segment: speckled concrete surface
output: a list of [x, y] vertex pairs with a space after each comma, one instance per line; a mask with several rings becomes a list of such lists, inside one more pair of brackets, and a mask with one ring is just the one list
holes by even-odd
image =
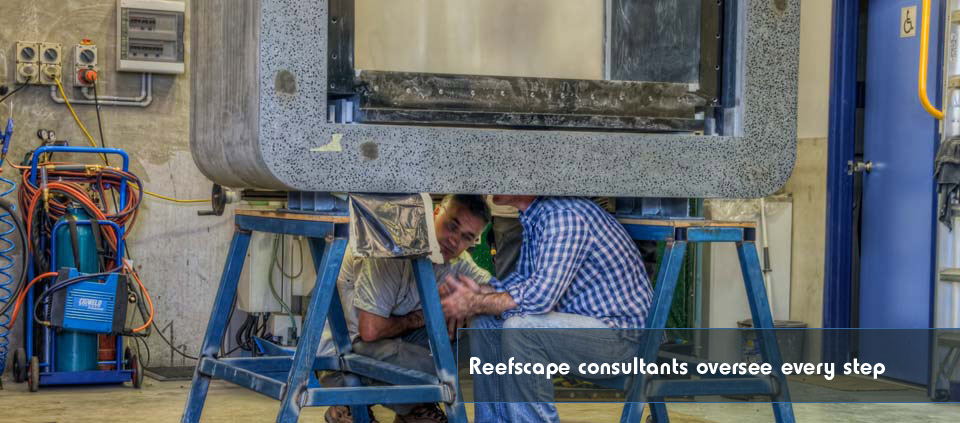
[[[246, 122], [246, 130], [259, 136], [240, 140], [222, 136], [216, 120], [192, 140], [196, 163], [209, 177], [227, 185], [261, 185], [265, 187], [320, 191], [389, 192], [434, 192], [697, 197], [757, 197], [777, 190], [789, 177], [796, 156], [796, 108], [800, 5], [796, 0], [750, 0], [744, 3], [746, 12], [744, 111], [743, 137], [711, 137], [680, 135], [591, 133], [570, 131], [518, 131], [481, 129], [326, 124], [326, 56], [327, 0], [260, 0], [244, 5], [259, 17], [260, 55], [256, 63], [237, 61], [236, 66], [247, 66], [248, 72], [237, 73], [242, 79], [256, 77], [259, 89], [244, 93], [259, 99], [259, 122]], [[218, 82], [210, 69], [194, 69], [196, 76], [214, 84], [212, 92], [248, 89], [234, 80]], [[230, 24], [211, 14], [198, 14], [195, 4], [195, 17], [208, 28], [230, 28]], [[363, 146], [377, 145], [377, 155], [362, 154]], [[268, 173], [270, 177], [236, 178], [238, 171], [250, 175]], [[203, 97], [193, 103], [201, 110], [208, 105]], [[259, 142], [259, 149], [246, 148], [242, 142]], [[238, 149], [251, 154], [223, 154]], [[326, 145], [325, 151], [310, 151]]]

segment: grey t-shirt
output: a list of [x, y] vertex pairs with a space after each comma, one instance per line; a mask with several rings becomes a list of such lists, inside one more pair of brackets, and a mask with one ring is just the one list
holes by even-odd
[[[351, 340], [355, 340], [358, 332], [358, 326], [356, 313], [353, 306], [353, 299], [357, 276], [361, 271], [364, 259], [354, 256], [349, 248], [344, 252], [344, 257], [341, 263], [340, 273], [338, 274], [337, 285], [341, 303], [344, 311], [344, 315]], [[325, 356], [331, 356], [336, 354], [336, 348], [333, 340], [330, 322], [328, 318], [324, 325], [324, 328], [317, 354]]]
[[339, 293], [344, 312], [348, 330], [352, 339], [354, 339], [358, 332], [358, 325], [356, 313], [353, 306], [353, 301], [357, 277], [362, 270], [364, 259], [360, 257], [355, 257], [348, 247], [342, 262], [337, 284]]
[[[338, 281], [338, 285], [351, 339], [356, 340], [358, 336], [357, 308], [382, 317], [399, 316], [421, 309], [421, 304], [411, 261], [402, 259], [393, 259], [357, 258], [348, 252], [345, 256]], [[441, 284], [448, 275], [463, 274], [482, 284], [489, 283], [491, 276], [487, 271], [477, 266], [470, 256], [465, 252], [447, 264], [433, 264], [436, 283]]]

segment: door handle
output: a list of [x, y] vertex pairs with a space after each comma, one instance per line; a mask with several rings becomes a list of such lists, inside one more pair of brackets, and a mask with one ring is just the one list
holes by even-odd
[[850, 160], [847, 164], [847, 172], [848, 176], [852, 176], [855, 173], [865, 172], [866, 173], [870, 173], [873, 167], [872, 161], [863, 162]]

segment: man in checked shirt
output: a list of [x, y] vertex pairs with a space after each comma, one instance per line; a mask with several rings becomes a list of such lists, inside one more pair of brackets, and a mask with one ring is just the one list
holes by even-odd
[[[470, 352], [484, 363], [506, 363], [510, 356], [523, 363], [571, 363], [571, 374], [578, 374], [576, 363], [629, 362], [637, 355], [639, 344], [639, 331], [621, 330], [643, 328], [652, 298], [652, 289], [636, 246], [622, 225], [609, 213], [587, 198], [518, 196], [494, 196], [494, 203], [517, 207], [523, 228], [523, 243], [516, 271], [502, 280], [491, 280], [489, 285], [480, 285], [466, 276], [448, 277], [442, 289], [444, 314], [449, 318], [472, 318], [471, 329], [534, 329], [530, 330], [473, 330], [469, 332]], [[558, 422], [558, 416], [553, 397], [553, 382], [542, 375], [519, 375], [487, 376], [475, 375], [474, 382], [476, 409], [475, 423], [495, 423]], [[614, 330], [563, 330], [558, 329], [589, 329], [606, 328]], [[545, 331], [533, 328], [554, 328]]]

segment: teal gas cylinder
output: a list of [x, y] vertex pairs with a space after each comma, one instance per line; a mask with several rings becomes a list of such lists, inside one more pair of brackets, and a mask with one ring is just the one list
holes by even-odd
[[[56, 334], [55, 365], [55, 370], [59, 372], [67, 372], [97, 370], [98, 366], [98, 338], [96, 334], [62, 330]], [[65, 223], [53, 235], [56, 239], [55, 261], [57, 268], [51, 271], [56, 271], [64, 267], [75, 267], [82, 273], [96, 273], [100, 271], [98, 261], [96, 245], [91, 226], [86, 224], [77, 224], [77, 240], [79, 264], [76, 263], [70, 231], [69, 224]], [[69, 207], [66, 215], [57, 222], [65, 222], [68, 215], [72, 215], [76, 220], [89, 220], [90, 218], [86, 211], [78, 207]]]

